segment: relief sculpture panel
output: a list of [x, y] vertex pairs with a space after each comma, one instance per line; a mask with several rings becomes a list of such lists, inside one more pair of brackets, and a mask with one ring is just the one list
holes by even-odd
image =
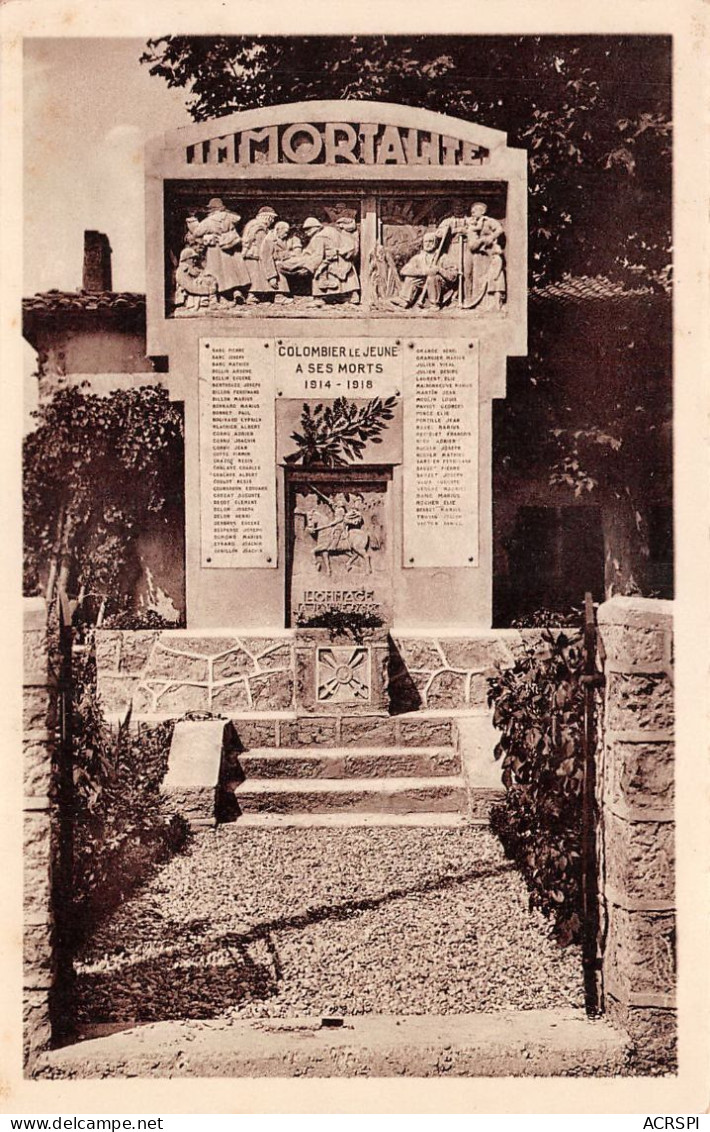
[[357, 317], [366, 314], [445, 317], [458, 314], [495, 315], [505, 311], [507, 296], [505, 193], [499, 185], [486, 184], [459, 198], [438, 190], [397, 194], [352, 190], [341, 199], [321, 193], [295, 193], [245, 199], [237, 186], [226, 183], [216, 197], [190, 187], [175, 190], [166, 207], [166, 281], [168, 313], [175, 317]]
[[378, 629], [390, 623], [392, 610], [392, 550], [386, 475], [349, 470], [329, 475], [315, 469], [312, 474], [300, 469], [289, 488], [290, 590], [291, 624], [302, 627], [325, 628], [343, 626], [357, 629]]
[[394, 199], [383, 202], [378, 225], [378, 239], [368, 258], [374, 308], [404, 310], [413, 312], [460, 311], [496, 312], [504, 309], [506, 300], [505, 228], [503, 221], [490, 213], [490, 207], [500, 211], [498, 202], [454, 200], [449, 202], [430, 198], [423, 200]]
[[[172, 230], [170, 240], [177, 248], [169, 255], [168, 286], [172, 294], [172, 311], [176, 317], [277, 312], [286, 313], [290, 307], [301, 313], [342, 304], [358, 305], [361, 297], [359, 207], [331, 200], [293, 199], [261, 204], [257, 202], [232, 203], [226, 194], [192, 206], [178, 204], [168, 219]], [[174, 282], [171, 286], [171, 265], [174, 261]]]

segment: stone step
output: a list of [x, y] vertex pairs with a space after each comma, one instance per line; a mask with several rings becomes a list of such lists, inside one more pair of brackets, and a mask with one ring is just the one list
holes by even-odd
[[284, 748], [346, 747], [350, 748], [402, 746], [412, 747], [449, 746], [455, 742], [457, 730], [454, 720], [448, 716], [418, 712], [396, 716], [369, 714], [348, 715], [346, 711], [337, 716], [313, 715], [282, 719], [271, 719], [254, 716], [233, 718], [232, 722], [243, 749]]
[[362, 813], [465, 812], [467, 803], [466, 790], [463, 779], [457, 775], [422, 778], [399, 777], [370, 779], [320, 779], [304, 780], [296, 778], [266, 779], [249, 779], [234, 788], [234, 795], [241, 813], [325, 813], [335, 811]]
[[318, 747], [314, 748], [256, 748], [239, 755], [238, 762], [247, 779], [255, 778], [264, 779], [290, 778], [309, 779], [359, 778], [401, 778], [457, 775], [461, 769], [459, 754], [451, 747], [406, 747], [336, 748]]
[[[39, 1078], [203, 1078], [366, 1077], [553, 1078], [618, 1077], [628, 1072], [631, 1042], [604, 1020], [589, 1021], [579, 1009], [565, 1008], [448, 1015], [368, 1015], [343, 1017], [339, 1026], [328, 1025], [328, 1020], [312, 1016], [250, 1020], [216, 1019], [168, 1021], [159, 1023], [94, 1025], [82, 1032], [83, 1041], [40, 1054], [32, 1076]], [[502, 1087], [502, 1098], [510, 1093], [510, 1082]]]
[[458, 828], [473, 824], [487, 826], [489, 821], [482, 819], [470, 819], [460, 812], [427, 811], [423, 810], [410, 813], [375, 813], [361, 812], [353, 813], [340, 811], [325, 813], [244, 813], [236, 821], [226, 822], [218, 827], [220, 836], [238, 835], [246, 828], [268, 829], [274, 831], [285, 829], [306, 828], [338, 829], [345, 828], [402, 828], [417, 827]]

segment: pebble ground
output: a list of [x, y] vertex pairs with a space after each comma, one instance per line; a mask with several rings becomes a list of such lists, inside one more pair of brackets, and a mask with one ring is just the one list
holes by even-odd
[[80, 1020], [84, 1022], [165, 1020], [179, 1018], [250, 1018], [298, 1015], [335, 1016], [371, 1013], [430, 1014], [583, 1006], [581, 960], [577, 949], [558, 949], [543, 918], [529, 912], [525, 885], [486, 828], [353, 828], [260, 830], [229, 827], [199, 834], [186, 853], [177, 856], [99, 928], [85, 946], [76, 964]]

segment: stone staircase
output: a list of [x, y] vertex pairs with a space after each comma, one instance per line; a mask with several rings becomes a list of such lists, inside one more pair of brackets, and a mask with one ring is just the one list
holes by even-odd
[[217, 823], [231, 829], [247, 826], [457, 825], [468, 824], [487, 825], [491, 804], [502, 796], [500, 787], [477, 776], [466, 753], [472, 742], [461, 735], [461, 721], [439, 714], [300, 716], [273, 713], [238, 717], [227, 723], [223, 720], [179, 722], [175, 730], [164, 789], [176, 811], [197, 828]]
[[[244, 780], [230, 783], [238, 809], [238, 824], [284, 824], [283, 818], [305, 819], [330, 818], [330, 824], [341, 824], [336, 819], [345, 818], [348, 824], [386, 819], [387, 824], [454, 824], [467, 813], [467, 793], [458, 753], [453, 746], [405, 747], [398, 746], [315, 748], [255, 748], [238, 756], [238, 768]], [[281, 822], [268, 822], [273, 817], [281, 818]]]

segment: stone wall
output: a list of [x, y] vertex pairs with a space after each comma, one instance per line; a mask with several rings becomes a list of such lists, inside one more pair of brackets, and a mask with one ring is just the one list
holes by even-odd
[[[487, 714], [487, 677], [496, 671], [496, 665], [512, 664], [524, 643], [539, 640], [540, 630], [504, 630], [457, 636], [392, 633], [389, 644], [379, 640], [361, 646], [332, 644], [327, 633], [283, 631], [259, 635], [181, 630], [99, 630], [96, 634], [98, 689], [107, 718], [121, 718], [131, 706], [133, 719], [176, 718], [188, 712], [202, 711], [225, 716], [281, 712], [366, 714], [374, 712], [451, 711]], [[332, 667], [356, 666], [360, 653], [368, 653], [368, 663], [357, 667], [357, 677], [368, 685], [368, 693], [361, 701], [338, 691], [331, 702], [319, 695], [320, 686]]]
[[667, 1064], [674, 1053], [676, 1039], [675, 964], [674, 783], [672, 640], [672, 603], [638, 598], [615, 598], [600, 607], [598, 619], [605, 675], [603, 730], [598, 781], [601, 808], [602, 902], [606, 917], [606, 937], [603, 960], [605, 1006], [609, 1015], [623, 1026], [636, 1041], [642, 1065]]
[[525, 642], [532, 647], [540, 639], [541, 630], [502, 630], [455, 636], [392, 633], [393, 651], [390, 666], [390, 692], [398, 710], [434, 710], [487, 712], [488, 677], [495, 675], [497, 668], [513, 665]]
[[294, 706], [295, 672], [294, 646], [291, 633], [250, 636], [193, 633], [183, 630], [99, 630], [96, 634], [98, 692], [108, 719], [123, 716], [131, 706], [134, 718], [175, 718], [192, 711], [205, 711], [228, 716], [241, 713], [290, 711]]
[[52, 885], [54, 860], [51, 800], [56, 729], [56, 701], [54, 681], [49, 668], [46, 626], [46, 605], [42, 598], [28, 598], [24, 600], [23, 623], [23, 875], [24, 929], [23, 997], [25, 1062], [30, 1063], [39, 1052], [49, 1046], [52, 1036], [51, 1007], [57, 972], [54, 939], [55, 930], [52, 901]]

